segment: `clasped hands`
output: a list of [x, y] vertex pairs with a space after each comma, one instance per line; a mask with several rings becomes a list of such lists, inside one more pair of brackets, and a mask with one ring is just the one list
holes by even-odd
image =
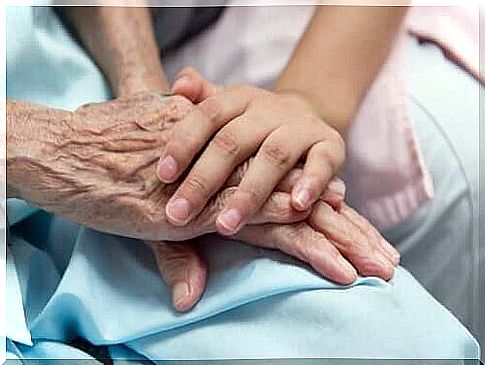
[[368, 221], [343, 202], [345, 187], [335, 176], [344, 159], [344, 143], [339, 134], [322, 120], [304, 99], [290, 94], [284, 95], [246, 86], [223, 88], [209, 83], [192, 69], [182, 71], [172, 87], [173, 96], [166, 97], [154, 92], [143, 92], [102, 103], [85, 105], [72, 113], [13, 102], [7, 105], [8, 118], [15, 115], [9, 143], [15, 144], [15, 156], [7, 166], [9, 184], [17, 196], [94, 229], [144, 240], [153, 249], [163, 280], [171, 287], [173, 304], [177, 310], [184, 311], [193, 307], [203, 293], [207, 277], [207, 266], [190, 239], [214, 232], [261, 247], [280, 250], [309, 264], [324, 277], [341, 284], [350, 284], [360, 275], [390, 279], [399, 260], [399, 254]]
[[[191, 68], [186, 68], [179, 73], [172, 87], [172, 94], [185, 96], [196, 105], [174, 128], [172, 137], [163, 148], [157, 170], [158, 177], [165, 183], [181, 182], [166, 206], [167, 220], [177, 226], [184, 226], [197, 216], [214, 194], [222, 188], [237, 166], [246, 161], [243, 176], [238, 177], [237, 187], [226, 200], [222, 211], [217, 214], [215, 226], [220, 234], [232, 236], [260, 246], [279, 249], [308, 263], [321, 274], [341, 284], [349, 284], [356, 279], [357, 273], [364, 276], [375, 275], [387, 280], [392, 277], [394, 267], [399, 263], [399, 254], [378, 232], [372, 225], [344, 202], [345, 184], [335, 176], [345, 159], [345, 144], [339, 133], [320, 118], [310, 103], [296, 94], [278, 94], [244, 85], [225, 88], [212, 84]], [[273, 221], [271, 225], [255, 225], [253, 219], [278, 193], [286, 201], [283, 209], [274, 216], [292, 216], [288, 221]], [[194, 252], [192, 258], [194, 267], [202, 264]], [[167, 257], [164, 245], [158, 247], [160, 257]], [[158, 258], [160, 268], [167, 265], [164, 259]], [[205, 269], [201, 268], [202, 276], [205, 281]]]

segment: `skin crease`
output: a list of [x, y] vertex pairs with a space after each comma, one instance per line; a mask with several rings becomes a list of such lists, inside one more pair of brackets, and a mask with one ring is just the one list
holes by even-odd
[[[98, 230], [146, 240], [166, 240], [177, 241], [194, 237], [214, 231], [214, 216], [234, 189], [228, 185], [208, 205], [191, 227], [177, 228], [168, 223], [163, 208], [176, 186], [160, 183], [154, 174], [159, 151], [170, 137], [172, 126], [191, 108], [191, 103], [181, 97], [165, 98], [155, 93], [147, 93], [126, 99], [119, 99], [106, 103], [85, 105], [72, 113], [40, 107], [25, 103], [9, 102], [7, 106], [9, 133], [9, 145], [16, 146], [8, 150], [7, 169], [9, 180], [9, 196], [18, 196], [46, 209]], [[283, 223], [304, 219], [309, 213], [291, 212], [278, 216], [275, 211], [281, 210], [281, 193], [273, 197], [255, 220], [267, 222], [265, 215]], [[236, 183], [242, 172], [238, 171], [232, 178], [232, 183]], [[21, 182], [31, 180], [34, 175], [37, 179], [28, 185]], [[33, 118], [37, 123], [30, 123]]]
[[[319, 13], [288, 66], [275, 86], [275, 90], [283, 94], [294, 94], [317, 105], [323, 119], [339, 131], [344, 129], [357, 102], [383, 61], [388, 45], [396, 28], [399, 16], [388, 16], [385, 10], [355, 11], [354, 7], [321, 7]], [[311, 216], [316, 210], [327, 218], [310, 219], [308, 211], [299, 216], [299, 223], [283, 224], [263, 224], [264, 218], [286, 217], [294, 213], [289, 195], [297, 180], [286, 178], [275, 188], [285, 191], [283, 195], [273, 192], [267, 202], [275, 204], [269, 210], [266, 203], [239, 233], [231, 237], [250, 243], [281, 250], [310, 263], [315, 270], [330, 279], [342, 283], [352, 282], [356, 271], [363, 275], [375, 275], [387, 280], [392, 276], [393, 266], [400, 260], [397, 252], [378, 234], [374, 234], [369, 221], [362, 225], [358, 213], [346, 209], [342, 193], [334, 194], [331, 182], [323, 192], [323, 198], [316, 201], [312, 208]], [[169, 87], [153, 32], [153, 25], [148, 9], [141, 7], [122, 8], [118, 7], [74, 7], [65, 9], [82, 42], [109, 81], [115, 95], [125, 97], [151, 91], [166, 93]], [[188, 310], [197, 302], [203, 291], [207, 275], [205, 262], [190, 241], [179, 243], [157, 241], [148, 243], [155, 253], [163, 280], [171, 287], [174, 306], [179, 310]], [[227, 190], [225, 186], [210, 199], [200, 214], [185, 229], [200, 231], [198, 224], [207, 216], [211, 223], [220, 212], [218, 203], [224, 206], [250, 164], [246, 161], [229, 178], [233, 186]], [[355, 55], [358, 62], [343, 62], [342, 52], [350, 46], [342, 40], [349, 40], [361, 48]], [[338, 231], [343, 218], [346, 223], [345, 240], [339, 242], [326, 237], [327, 230]], [[315, 62], [317, 53], [324, 58], [323, 63], [328, 66], [325, 72], [311, 72], [314, 68], [305, 61]], [[320, 100], [306, 90], [309, 85], [313, 91], [315, 86], [326, 85]], [[173, 194], [180, 183], [179, 179], [164, 190]], [[360, 24], [350, 29], [352, 33], [343, 32], [344, 24]], [[378, 49], [384, 51], [362, 55], [366, 49]], [[315, 38], [321, 49], [317, 52], [312, 51]], [[140, 207], [144, 206], [139, 199], [128, 199]], [[137, 171], [136, 177], [151, 168], [146, 168]], [[164, 195], [161, 206], [170, 197]], [[303, 176], [301, 167], [296, 175]], [[343, 258], [348, 255], [353, 258], [349, 261]], [[349, 86], [353, 97], [349, 99]], [[323, 32], [326, 40], [320, 41]], [[150, 186], [139, 183], [134, 186]], [[348, 46], [338, 48], [341, 43]], [[149, 174], [148, 182], [154, 177]], [[118, 160], [119, 156], [108, 159]]]
[[[178, 310], [186, 310], [192, 307], [203, 292], [207, 274], [206, 264], [197, 252], [186, 240], [215, 231], [214, 221], [252, 161], [245, 162], [228, 180], [226, 185], [188, 227], [175, 227], [166, 220], [164, 206], [178, 184], [165, 185], [156, 178], [155, 171], [160, 149], [171, 137], [171, 129], [193, 106], [187, 99], [177, 96], [166, 98], [157, 93], [148, 92], [104, 103], [86, 105], [71, 113], [22, 102], [7, 101], [7, 156], [8, 196], [22, 198], [47, 210], [94, 229], [145, 240], [154, 251], [163, 278], [173, 289], [174, 304]], [[297, 167], [284, 179], [252, 222], [233, 237], [248, 243], [285, 252], [308, 263], [319, 273], [336, 282], [347, 284], [355, 280], [357, 272], [363, 275], [375, 275], [389, 280], [393, 273], [391, 261], [397, 264], [398, 256], [372, 226], [343, 202], [344, 186], [339, 180], [333, 182], [312, 211], [302, 212], [292, 209], [289, 191], [302, 172]], [[165, 241], [186, 241], [178, 244]]]

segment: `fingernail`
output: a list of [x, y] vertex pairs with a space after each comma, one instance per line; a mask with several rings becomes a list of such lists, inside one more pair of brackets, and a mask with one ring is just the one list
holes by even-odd
[[231, 208], [231, 209], [223, 211], [218, 217], [217, 220], [219, 224], [223, 226], [226, 230], [231, 231], [231, 232], [236, 230], [240, 224], [242, 219], [242, 218], [241, 214], [239, 210], [235, 208]]
[[400, 262], [400, 255], [397, 251], [393, 251], [391, 254], [393, 261], [393, 263], [397, 266]]
[[158, 176], [160, 180], [168, 182], [171, 178], [172, 179], [177, 172], [177, 168], [178, 168], [176, 160], [170, 155], [169, 155], [164, 158], [160, 158], [160, 161], [158, 167]]
[[169, 218], [174, 221], [178, 223], [184, 223], [189, 218], [190, 210], [190, 205], [188, 201], [184, 198], [177, 198], [168, 203], [166, 208], [166, 212]]
[[190, 81], [188, 77], [184, 75], [183, 75], [179, 77], [175, 79], [175, 80], [172, 87], [172, 92], [181, 87], [183, 87], [189, 85]]
[[350, 278], [357, 278], [358, 275], [356, 270], [355, 269], [348, 261], [343, 258], [339, 258], [340, 267], [342, 268], [346, 275]]
[[389, 261], [383, 254], [379, 253], [377, 255], [377, 259], [381, 265], [385, 267], [388, 270], [393, 270], [394, 268], [392, 264]]
[[311, 198], [309, 190], [305, 187], [300, 187], [297, 191], [294, 199], [298, 206], [303, 209], [307, 209], [308, 206]]
[[338, 194], [342, 196], [345, 196], [346, 187], [345, 183], [341, 180], [337, 178], [332, 180], [331, 180], [328, 185], [328, 188], [332, 190]]
[[382, 240], [382, 244], [383, 246], [390, 255], [392, 259], [392, 261], [394, 265], [398, 265], [400, 261], [400, 255], [396, 248], [390, 244], [387, 240], [383, 238]]
[[172, 295], [172, 300], [175, 307], [178, 308], [186, 300], [190, 293], [190, 289], [188, 284], [187, 283], [182, 281], [175, 284], [173, 288]]

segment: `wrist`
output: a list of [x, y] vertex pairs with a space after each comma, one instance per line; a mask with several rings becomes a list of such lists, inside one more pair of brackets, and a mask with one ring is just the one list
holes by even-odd
[[275, 88], [274, 92], [281, 95], [289, 95], [296, 98], [312, 113], [328, 125], [334, 129], [345, 139], [347, 128], [352, 118], [352, 112], [346, 112], [345, 108], [340, 109], [338, 114], [324, 108], [318, 97], [308, 92], [299, 89], [281, 88]]
[[162, 72], [158, 72], [154, 70], [148, 70], [143, 66], [140, 65], [131, 69], [129, 68], [124, 69], [122, 73], [114, 84], [115, 93], [117, 97], [132, 95], [143, 92], [155, 92], [163, 94], [169, 92], [169, 85]]
[[31, 182], [39, 177], [33, 172], [39, 169], [48, 171], [48, 163], [56, 158], [56, 152], [60, 143], [64, 143], [69, 128], [66, 122], [70, 117], [71, 113], [65, 111], [47, 108], [24, 102], [12, 101], [7, 101], [7, 129], [6, 140], [7, 144], [6, 155], [7, 187], [7, 196], [23, 198], [23, 193], [31, 187]]

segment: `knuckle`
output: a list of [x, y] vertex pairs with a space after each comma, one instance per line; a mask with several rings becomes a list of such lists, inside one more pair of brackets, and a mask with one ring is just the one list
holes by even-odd
[[365, 236], [372, 242], [378, 245], [380, 244], [380, 241], [375, 233], [375, 232], [370, 224], [364, 224], [361, 229], [364, 236]]
[[266, 159], [270, 162], [276, 167], [283, 170], [286, 170], [291, 162], [291, 154], [289, 150], [284, 147], [284, 146], [277, 142], [270, 142], [264, 144], [262, 148], [262, 152]]
[[222, 111], [222, 107], [221, 103], [214, 97], [210, 97], [205, 100], [196, 106], [199, 112], [205, 116], [209, 122], [215, 123], [218, 119], [218, 118]]
[[297, 257], [302, 260], [309, 263], [313, 261], [314, 254], [318, 246], [320, 246], [322, 237], [315, 231], [309, 230], [304, 229], [304, 226], [300, 224], [301, 228], [294, 231], [291, 242], [295, 245], [295, 250], [297, 253]]
[[338, 171], [342, 165], [344, 161], [344, 156], [343, 158], [341, 152], [332, 148], [329, 144], [325, 144], [319, 148], [317, 154], [318, 158], [322, 163], [327, 165], [330, 170], [334, 172]]
[[185, 180], [183, 184], [183, 188], [185, 191], [189, 191], [191, 193], [200, 194], [204, 196], [204, 197], [209, 195], [209, 186], [208, 182], [202, 175], [198, 174], [190, 174]]
[[343, 165], [346, 159], [346, 150], [345, 143], [342, 138], [341, 140], [342, 140], [338, 149], [340, 151], [337, 156], [337, 163], [339, 166]]
[[213, 137], [212, 143], [220, 149], [227, 155], [234, 157], [239, 155], [241, 149], [238, 141], [234, 133], [230, 131], [223, 129]]
[[300, 259], [305, 261], [308, 256], [308, 244], [306, 244], [305, 236], [305, 232], [302, 228], [302, 224], [296, 224], [294, 225], [285, 225], [281, 226], [276, 237], [274, 237], [273, 247], [279, 250], [290, 254]]

